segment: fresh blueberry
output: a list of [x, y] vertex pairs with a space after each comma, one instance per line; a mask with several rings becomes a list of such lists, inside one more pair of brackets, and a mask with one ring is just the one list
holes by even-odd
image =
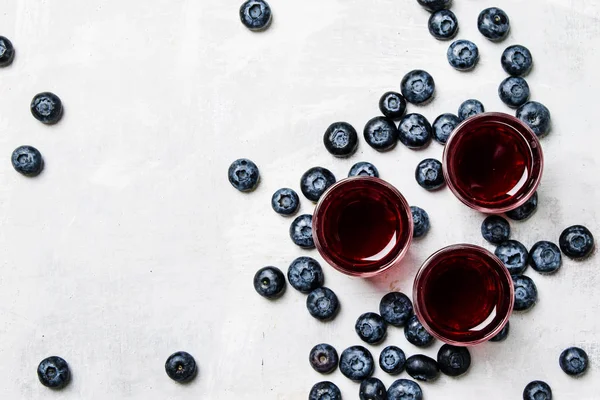
[[169, 356], [165, 363], [165, 371], [170, 378], [181, 383], [190, 381], [195, 377], [197, 369], [195, 360], [193, 356], [186, 352], [180, 351]]
[[52, 356], [42, 360], [38, 366], [37, 371], [38, 378], [41, 384], [52, 389], [61, 389], [69, 383], [71, 375], [69, 367], [66, 361], [60, 357], [56, 356]]
[[528, 125], [537, 136], [540, 137], [547, 135], [550, 130], [551, 124], [551, 115], [548, 109], [541, 103], [533, 101], [529, 101], [518, 108], [516, 112], [516, 117]]
[[405, 325], [413, 314], [413, 306], [411, 300], [404, 293], [398, 292], [389, 292], [380, 300], [379, 310], [382, 317], [387, 323], [397, 327], [401, 327]]
[[387, 400], [388, 398], [386, 393], [386, 389], [382, 381], [374, 377], [369, 377], [361, 382], [359, 390], [359, 400]]
[[552, 391], [549, 385], [542, 381], [532, 381], [526, 386], [523, 392], [523, 400], [552, 400]]
[[430, 142], [432, 135], [432, 128], [430, 123], [422, 114], [412, 113], [404, 116], [400, 122], [398, 128], [399, 140], [406, 146], [413, 149], [425, 147]]
[[512, 108], [517, 108], [527, 102], [530, 96], [530, 89], [525, 79], [518, 77], [508, 77], [501, 82], [498, 89], [498, 93], [501, 100], [508, 106]]
[[229, 181], [233, 187], [240, 191], [245, 192], [251, 191], [255, 189], [259, 182], [260, 176], [259, 170], [255, 163], [248, 159], [243, 158], [234, 161], [230, 166], [228, 170], [228, 177]]
[[510, 331], [510, 323], [508, 320], [505, 326], [504, 326], [500, 332], [490, 339], [491, 342], [500, 342], [506, 339]]
[[501, 41], [507, 37], [510, 29], [510, 23], [508, 15], [502, 10], [496, 7], [492, 7], [483, 10], [478, 17], [478, 28], [481, 34], [492, 41]]
[[538, 202], [538, 195], [536, 191], [525, 203], [518, 207], [505, 213], [507, 217], [513, 220], [520, 221], [524, 220], [528, 218], [536, 211]]
[[448, 40], [453, 38], [458, 33], [458, 21], [455, 15], [452, 11], [443, 9], [432, 13], [428, 22], [428, 28], [431, 35], [439, 40]]
[[427, 10], [431, 12], [440, 11], [438, 10], [446, 9], [450, 8], [452, 4], [452, 0], [417, 0], [418, 3]]
[[583, 374], [587, 369], [589, 362], [588, 356], [586, 352], [582, 349], [577, 347], [571, 347], [564, 350], [561, 354], [559, 358], [559, 364], [562, 370], [567, 374], [573, 376], [578, 376]]
[[360, 176], [379, 177], [379, 173], [376, 167], [372, 163], [366, 162], [358, 162], [352, 166], [349, 172], [348, 177]]
[[300, 183], [301, 190], [305, 197], [313, 202], [317, 202], [323, 193], [337, 181], [333, 173], [327, 169], [320, 167], [313, 167], [304, 173], [301, 178]]
[[388, 389], [387, 394], [387, 400], [422, 400], [423, 396], [421, 387], [415, 382], [410, 380], [404, 379], [398, 379], [392, 383]]
[[473, 69], [476, 65], [479, 59], [479, 51], [477, 46], [473, 42], [466, 40], [457, 40], [450, 45], [447, 51], [447, 59], [450, 65], [457, 70], [462, 71], [467, 71]]
[[254, 287], [258, 294], [266, 298], [273, 299], [280, 297], [284, 293], [286, 284], [284, 275], [281, 270], [276, 267], [268, 266], [258, 270], [254, 276], [253, 283]]
[[442, 373], [449, 376], [455, 377], [466, 373], [471, 364], [471, 358], [469, 350], [465, 347], [460, 347], [444, 344], [439, 350], [437, 356], [437, 363]]
[[324, 277], [322, 269], [319, 263], [311, 257], [302, 256], [295, 259], [290, 265], [287, 272], [288, 280], [292, 287], [303, 293], [309, 293], [313, 290], [323, 285]]
[[406, 359], [405, 353], [397, 346], [387, 346], [381, 351], [379, 359], [379, 364], [382, 370], [387, 373], [392, 375], [396, 375], [400, 373], [404, 370]]
[[339, 302], [335, 293], [330, 289], [326, 287], [319, 287], [308, 294], [306, 302], [306, 305], [309, 312], [314, 318], [324, 321], [333, 319], [339, 309]]
[[421, 70], [413, 70], [406, 74], [401, 81], [401, 92], [407, 101], [414, 104], [420, 104], [428, 102], [433, 97], [435, 90], [435, 83], [433, 77], [425, 71]]
[[379, 102], [379, 108], [383, 115], [388, 118], [395, 120], [400, 119], [404, 114], [406, 110], [406, 101], [404, 97], [400, 94], [395, 92], [390, 91], [383, 94]]
[[531, 70], [533, 62], [531, 52], [525, 47], [521, 45], [512, 45], [505, 49], [501, 57], [501, 64], [504, 70], [511, 76], [524, 76]]
[[567, 228], [560, 234], [559, 243], [560, 248], [564, 254], [571, 258], [577, 259], [578, 258], [583, 258], [589, 255], [594, 248], [594, 239], [592, 234], [585, 226], [575, 225]]
[[510, 226], [507, 220], [500, 216], [496, 215], [492, 215], [487, 217], [486, 217], [481, 226], [481, 233], [484, 239], [493, 244], [498, 245], [508, 240], [510, 235]]
[[10, 40], [3, 36], [0, 36], [0, 67], [5, 67], [11, 64], [14, 58], [15, 52], [13, 45]]
[[458, 112], [458, 116], [461, 122], [469, 118], [478, 114], [484, 113], [485, 111], [483, 104], [479, 101], [475, 99], [468, 99], [462, 103], [459, 107]]
[[301, 248], [310, 249], [315, 247], [312, 232], [312, 215], [308, 214], [302, 214], [294, 219], [290, 226], [289, 230], [289, 234], [292, 241]]
[[528, 252], [526, 247], [521, 243], [515, 240], [507, 240], [496, 247], [494, 254], [500, 259], [511, 275], [515, 275], [522, 274], [528, 265]]
[[41, 122], [49, 125], [57, 123], [61, 119], [63, 112], [63, 107], [60, 98], [54, 94], [49, 92], [43, 92], [35, 95], [31, 102], [30, 107], [32, 115]]
[[342, 400], [342, 396], [340, 391], [338, 387], [333, 383], [329, 381], [322, 381], [324, 382], [319, 382], [312, 387], [309, 395], [308, 400]]
[[452, 133], [457, 126], [460, 122], [459, 118], [455, 115], [450, 113], [444, 113], [437, 117], [434, 122], [432, 127], [433, 129], [433, 137], [438, 143], [445, 144]]
[[355, 324], [355, 331], [362, 340], [370, 344], [375, 344], [381, 342], [385, 338], [387, 330], [387, 324], [381, 316], [372, 312], [368, 312], [359, 316]]
[[323, 140], [325, 147], [329, 153], [337, 157], [343, 158], [348, 157], [355, 153], [358, 146], [358, 136], [356, 131], [353, 126], [346, 122], [335, 122], [329, 126], [324, 134]]
[[12, 164], [15, 170], [23, 175], [31, 177], [39, 175], [43, 169], [44, 163], [41, 153], [35, 147], [24, 145], [26, 146], [21, 146], [14, 150], [11, 158]]
[[438, 378], [440, 370], [437, 361], [427, 356], [418, 354], [420, 355], [414, 355], [410, 357], [406, 360], [406, 370], [409, 375], [413, 378], [417, 380], [424, 381], [432, 381]]
[[313, 369], [318, 372], [323, 374], [327, 374], [333, 372], [337, 368], [338, 364], [338, 354], [335, 348], [328, 344], [323, 343], [315, 346], [311, 349], [309, 356], [309, 362]]
[[523, 275], [512, 276], [514, 287], [514, 293], [515, 299], [514, 306], [514, 310], [518, 311], [522, 311], [527, 310], [533, 307], [537, 301], [537, 289], [535, 284], [532, 279], [527, 276]]
[[535, 270], [542, 273], [551, 273], [555, 272], [560, 268], [562, 257], [559, 247], [554, 243], [547, 241], [539, 241], [533, 245], [529, 253], [529, 263], [532, 267]]
[[375, 363], [371, 354], [367, 349], [359, 345], [352, 346], [344, 350], [341, 354], [339, 368], [343, 375], [354, 381], [361, 381], [371, 376], [373, 372]]
[[260, 31], [266, 29], [270, 25], [272, 18], [271, 8], [265, 0], [248, 0], [241, 5], [239, 12], [241, 22], [249, 29], [253, 31]]
[[386, 117], [374, 117], [365, 124], [364, 131], [364, 137], [367, 144], [376, 150], [381, 152], [390, 150], [396, 146], [398, 138], [398, 131], [394, 121]]
[[411, 206], [410, 208], [412, 216], [413, 222], [413, 238], [423, 237], [430, 229], [430, 224], [429, 217], [426, 211], [419, 207], [415, 206]]
[[435, 159], [424, 159], [419, 163], [415, 171], [415, 177], [418, 184], [425, 189], [431, 191], [435, 190], [443, 186], [445, 182], [441, 162]]
[[428, 332], [425, 329], [415, 314], [408, 321], [404, 327], [404, 334], [408, 342], [418, 347], [427, 347], [432, 343], [434, 339], [432, 335]]
[[293, 189], [287, 188], [281, 188], [276, 191], [273, 195], [271, 200], [271, 204], [274, 211], [279, 214], [287, 216], [295, 214], [299, 208], [300, 204], [299, 196]]

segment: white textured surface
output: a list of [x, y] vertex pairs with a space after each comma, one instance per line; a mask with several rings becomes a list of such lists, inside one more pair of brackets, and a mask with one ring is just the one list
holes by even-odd
[[[546, 104], [553, 114], [554, 130], [543, 142], [547, 162], [537, 213], [526, 223], [512, 223], [513, 236], [528, 246], [541, 239], [556, 241], [563, 227], [583, 222], [600, 238], [597, 100], [600, 39], [600, 3], [594, 0], [500, 0], [493, 2], [454, 0], [462, 37], [476, 41], [482, 58], [474, 73], [452, 71], [444, 57], [448, 44], [431, 38], [426, 27], [428, 14], [412, 0], [271, 0], [275, 21], [267, 33], [251, 33], [240, 24], [237, 13], [241, 0], [57, 1], [7, 0], [0, 14], [0, 33], [12, 39], [18, 53], [13, 66], [0, 70], [0, 399], [305, 399], [312, 384], [323, 379], [307, 365], [308, 350], [318, 342], [331, 342], [339, 351], [360, 341], [352, 329], [358, 314], [377, 310], [380, 297], [392, 288], [411, 293], [412, 277], [422, 261], [437, 248], [460, 241], [485, 245], [478, 231], [483, 217], [460, 204], [447, 189], [431, 195], [415, 183], [412, 170], [423, 157], [441, 157], [442, 147], [433, 142], [425, 151], [411, 151], [402, 146], [382, 155], [361, 142], [358, 153], [349, 160], [334, 159], [322, 148], [322, 134], [331, 121], [347, 120], [361, 132], [366, 120], [378, 114], [377, 101], [385, 90], [398, 90], [402, 74], [414, 68], [426, 68], [438, 82], [436, 100], [424, 108], [409, 107], [432, 120], [441, 112], [454, 112], [463, 100], [473, 97], [482, 100], [488, 109], [509, 112], [495, 94], [504, 73], [498, 61], [505, 46], [518, 42], [531, 48], [536, 64], [528, 78], [533, 98]], [[334, 323], [319, 323], [305, 311], [305, 296], [290, 288], [280, 301], [268, 302], [253, 292], [252, 276], [259, 267], [271, 264], [284, 269], [299, 254], [320, 258], [315, 251], [300, 251], [288, 239], [289, 220], [270, 210], [270, 195], [282, 185], [298, 189], [299, 176], [312, 165], [328, 167], [340, 178], [356, 160], [369, 160], [414, 203], [429, 211], [433, 228], [427, 237], [415, 243], [402, 266], [373, 281], [348, 278], [326, 266], [326, 284], [338, 293], [343, 308]], [[528, 270], [538, 285], [540, 302], [531, 312], [513, 316], [509, 340], [472, 349], [473, 365], [469, 375], [422, 385], [427, 399], [520, 399], [524, 385], [535, 378], [550, 382], [556, 399], [600, 399], [600, 285], [597, 256], [585, 262], [565, 261], [559, 273], [547, 278]], [[40, 359], [56, 353], [69, 361], [75, 379], [63, 392], [48, 391], [37, 382], [35, 370]], [[478, 11], [493, 4], [506, 10], [513, 22], [510, 37], [502, 44], [489, 43], [475, 29]], [[261, 168], [262, 182], [253, 194], [238, 194], [226, 180], [228, 163], [241, 156], [252, 158]], [[35, 93], [50, 90], [64, 100], [65, 116], [57, 126], [47, 128], [32, 118], [27, 105]], [[194, 383], [183, 387], [167, 379], [163, 366], [167, 355], [178, 350], [190, 351], [199, 362], [200, 374]], [[46, 170], [38, 179], [27, 179], [12, 171], [9, 157], [15, 146], [34, 144], [46, 158]], [[558, 354], [569, 345], [581, 345], [591, 355], [592, 369], [581, 379], [568, 378], [558, 367]], [[384, 345], [370, 346], [375, 358], [386, 344], [398, 344], [408, 355], [421, 351], [406, 342], [400, 329], [390, 328]], [[357, 398], [358, 386], [336, 372], [327, 378], [339, 384], [346, 399]], [[376, 374], [387, 386], [394, 380], [377, 369]], [[313, 206], [303, 199], [302, 212], [312, 212]], [[424, 352], [435, 356], [439, 343]]]

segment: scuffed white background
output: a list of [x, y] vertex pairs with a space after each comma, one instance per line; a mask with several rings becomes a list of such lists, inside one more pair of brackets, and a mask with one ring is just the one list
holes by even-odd
[[[414, 182], [413, 169], [423, 157], [441, 157], [442, 147], [435, 142], [421, 152], [400, 146], [388, 153], [377, 153], [361, 141], [358, 153], [349, 160], [336, 160], [323, 149], [322, 134], [331, 121], [346, 120], [362, 132], [365, 121], [378, 114], [377, 101], [385, 90], [398, 90], [403, 73], [415, 68], [426, 68], [437, 80], [436, 100], [426, 107], [409, 107], [432, 120], [441, 112], [455, 112], [462, 101], [472, 97], [482, 100], [488, 110], [512, 112], [497, 99], [496, 88], [505, 75], [498, 61], [505, 46], [518, 42], [531, 48], [536, 64], [528, 78], [533, 98], [546, 104], [552, 112], [554, 130], [543, 142], [547, 162], [537, 213], [526, 223], [512, 223], [513, 237], [528, 246], [541, 239], [556, 241], [564, 226], [585, 223], [600, 240], [597, 95], [599, 91], [600, 3], [594, 0], [456, 0], [453, 9], [461, 22], [459, 36], [478, 43], [482, 59], [473, 73], [452, 71], [444, 56], [449, 43], [435, 41], [426, 29], [428, 14], [413, 0], [270, 0], [275, 19], [269, 31], [257, 34], [244, 29], [237, 16], [241, 0], [57, 1], [7, 0], [0, 9], [0, 33], [12, 39], [18, 53], [13, 65], [0, 71], [0, 397], [4, 399], [305, 399], [312, 384], [324, 378], [311, 369], [306, 358], [314, 343], [329, 342], [340, 351], [360, 341], [352, 329], [357, 315], [377, 309], [381, 295], [393, 289], [411, 293], [412, 277], [422, 261], [437, 248], [461, 241], [487, 246], [478, 232], [483, 216], [460, 204], [447, 189], [430, 194]], [[429, 236], [415, 243], [402, 266], [373, 281], [348, 278], [325, 266], [326, 284], [338, 293], [343, 307], [335, 322], [319, 323], [305, 311], [305, 296], [290, 288], [280, 301], [270, 302], [258, 296], [251, 285], [254, 272], [266, 264], [286, 269], [295, 256], [318, 254], [296, 248], [287, 237], [290, 220], [277, 215], [269, 208], [270, 195], [281, 186], [297, 188], [300, 175], [315, 164], [329, 168], [341, 179], [358, 160], [368, 160], [413, 203], [428, 210], [433, 224]], [[509, 340], [474, 347], [472, 371], [460, 379], [442, 377], [433, 384], [422, 383], [426, 399], [520, 399], [524, 385], [537, 378], [550, 382], [556, 399], [594, 400], [600, 398], [600, 282], [597, 255], [584, 263], [565, 260], [560, 273], [547, 277], [528, 270], [538, 286], [540, 303], [529, 313], [513, 315]], [[63, 392], [53, 392], [39, 385], [35, 372], [39, 360], [50, 355], [64, 356], [73, 370], [73, 383]], [[498, 5], [511, 16], [511, 36], [501, 44], [489, 43], [475, 28], [479, 10]], [[228, 163], [244, 155], [260, 166], [263, 180], [254, 194], [237, 193], [226, 180]], [[64, 120], [54, 127], [43, 126], [29, 115], [28, 102], [39, 91], [54, 91], [65, 103]], [[169, 353], [183, 349], [195, 355], [201, 371], [194, 383], [182, 387], [166, 378], [163, 365]], [[33, 144], [45, 155], [46, 169], [38, 179], [26, 179], [11, 169], [10, 153], [21, 144]], [[558, 354], [570, 344], [586, 348], [593, 364], [585, 378], [572, 379], [558, 368]], [[401, 329], [391, 327], [384, 345], [369, 346], [376, 358], [385, 345], [397, 344], [409, 355], [422, 351], [406, 343]], [[340, 385], [345, 399], [357, 398], [358, 386], [336, 372], [327, 378]], [[377, 370], [375, 374], [388, 386], [395, 379]], [[312, 212], [313, 206], [303, 198], [302, 212]], [[435, 356], [440, 343], [423, 352]]]

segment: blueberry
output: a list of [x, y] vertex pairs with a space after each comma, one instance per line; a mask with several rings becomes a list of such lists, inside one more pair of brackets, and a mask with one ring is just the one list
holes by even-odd
[[383, 94], [379, 102], [379, 108], [383, 115], [388, 118], [395, 120], [400, 119], [405, 113], [407, 104], [405, 98], [401, 94], [394, 92], [390, 91]]
[[490, 339], [491, 342], [499, 342], [505, 340], [508, 335], [510, 331], [510, 323], [508, 320], [505, 326], [504, 326], [500, 332]]
[[423, 396], [421, 387], [415, 382], [410, 380], [404, 379], [398, 379], [392, 383], [388, 389], [387, 394], [387, 400], [422, 400]]
[[515, 240], [507, 240], [496, 247], [494, 254], [500, 259], [511, 275], [515, 275], [522, 274], [528, 265], [528, 252], [525, 246], [521, 243]]
[[303, 293], [309, 293], [313, 290], [323, 285], [324, 277], [322, 269], [319, 263], [314, 258], [303, 256], [295, 259], [289, 266], [287, 274], [289, 282], [293, 288]]
[[21, 146], [14, 150], [11, 158], [12, 164], [15, 170], [23, 175], [31, 177], [39, 175], [43, 169], [44, 163], [41, 153], [35, 147], [24, 145], [26, 146]]
[[359, 316], [355, 324], [355, 331], [362, 340], [370, 344], [375, 344], [381, 342], [385, 338], [387, 330], [387, 324], [381, 316], [372, 312], [368, 312]]
[[197, 370], [196, 363], [193, 356], [188, 353], [183, 351], [179, 351], [169, 356], [165, 363], [165, 371], [170, 378], [178, 382], [182, 383], [190, 381], [195, 377]]
[[498, 89], [498, 93], [501, 100], [508, 106], [512, 108], [517, 108], [527, 102], [530, 96], [530, 89], [525, 79], [518, 77], [508, 77], [501, 82]]
[[509, 18], [503, 10], [495, 7], [491, 7], [483, 10], [478, 17], [478, 28], [481, 34], [492, 41], [501, 41], [507, 37], [510, 29], [510, 23]]
[[425, 71], [421, 70], [413, 70], [406, 74], [401, 81], [401, 92], [407, 101], [414, 104], [422, 104], [432, 99], [435, 91], [435, 83], [433, 77]]
[[511, 76], [524, 76], [531, 70], [533, 62], [531, 52], [525, 47], [521, 45], [512, 45], [505, 49], [501, 57], [501, 64], [504, 70]]
[[382, 381], [374, 377], [369, 377], [361, 382], [359, 390], [359, 400], [387, 400], [388, 398], [386, 393], [386, 389]]
[[364, 131], [364, 138], [368, 145], [374, 149], [381, 152], [390, 150], [396, 146], [398, 138], [398, 130], [393, 120], [385, 117], [374, 117], [365, 124]]
[[347, 177], [360, 176], [379, 177], [379, 173], [376, 167], [372, 163], [366, 162], [358, 162], [352, 166]]
[[308, 214], [302, 214], [294, 219], [290, 226], [289, 230], [289, 234], [292, 241], [301, 248], [310, 249], [315, 247], [312, 232], [312, 215]]
[[529, 101], [518, 108], [516, 112], [516, 117], [529, 126], [536, 135], [540, 137], [547, 135], [551, 127], [551, 115], [548, 109], [541, 103], [533, 101]]
[[338, 358], [338, 354], [335, 348], [328, 344], [323, 343], [315, 346], [311, 349], [309, 356], [309, 362], [313, 369], [318, 372], [323, 374], [327, 374], [333, 372], [337, 368], [339, 359]]
[[287, 188], [281, 188], [276, 191], [273, 195], [271, 200], [271, 204], [274, 211], [279, 214], [287, 216], [295, 214], [299, 208], [300, 204], [299, 197], [297, 193], [293, 189]]
[[586, 227], [579, 225], [575, 225], [567, 228], [560, 234], [559, 243], [560, 248], [564, 254], [571, 258], [583, 258], [589, 255], [594, 248], [594, 239], [592, 234]]
[[522, 311], [527, 310], [533, 307], [537, 301], [537, 289], [535, 284], [532, 279], [527, 276], [523, 275], [519, 275], [517, 276], [513, 275], [512, 277], [514, 286], [515, 299], [514, 306], [514, 310], [518, 311]]
[[346, 122], [335, 122], [329, 126], [324, 134], [323, 140], [325, 147], [329, 153], [337, 157], [343, 158], [348, 157], [355, 153], [358, 146], [358, 136], [356, 131], [353, 126]]
[[588, 356], [586, 352], [582, 349], [577, 347], [571, 347], [564, 350], [561, 354], [559, 358], [559, 364], [562, 370], [567, 374], [573, 376], [578, 376], [583, 374], [587, 369], [589, 362]]
[[542, 273], [551, 273], [555, 272], [560, 268], [562, 259], [559, 247], [555, 244], [548, 241], [539, 241], [534, 244], [529, 252], [529, 263], [532, 267], [535, 270]]
[[430, 229], [430, 224], [429, 217], [426, 211], [419, 207], [415, 206], [411, 206], [410, 208], [412, 216], [413, 224], [413, 238], [423, 237]]
[[276, 267], [268, 266], [258, 270], [254, 276], [253, 283], [255, 289], [257, 293], [266, 298], [273, 299], [280, 297], [284, 293], [286, 284], [284, 275], [281, 270]]
[[14, 58], [15, 52], [13, 45], [10, 40], [3, 36], [0, 36], [0, 67], [5, 67], [11, 64]]
[[344, 350], [341, 354], [339, 368], [343, 375], [354, 381], [361, 381], [371, 376], [374, 369], [374, 360], [369, 350], [359, 345], [352, 346]]
[[340, 391], [338, 387], [333, 383], [329, 381], [323, 381], [315, 384], [311, 389], [309, 395], [308, 400], [341, 400], [342, 396]]
[[260, 178], [259, 170], [255, 163], [248, 159], [242, 158], [234, 161], [230, 166], [228, 170], [228, 177], [229, 181], [233, 187], [240, 191], [245, 192], [251, 191], [255, 189], [259, 182]]
[[301, 176], [300, 184], [301, 190], [305, 197], [313, 202], [317, 202], [323, 193], [336, 182], [336, 179], [332, 172], [327, 169], [320, 167], [312, 167]]
[[478, 47], [473, 42], [466, 40], [457, 40], [450, 45], [447, 51], [447, 59], [450, 65], [457, 70], [462, 71], [467, 71], [473, 69], [476, 65], [479, 59], [479, 54]]
[[418, 3], [427, 10], [431, 12], [439, 11], [439, 10], [451, 8], [450, 7], [452, 4], [452, 0], [417, 0]]
[[440, 370], [438, 364], [434, 359], [424, 355], [414, 355], [410, 357], [406, 360], [406, 370], [409, 375], [413, 378], [417, 380], [424, 381], [432, 381], [438, 378]]
[[479, 101], [475, 99], [468, 99], [462, 103], [459, 107], [458, 112], [458, 116], [461, 122], [469, 118], [478, 114], [484, 113], [485, 111], [483, 104]]
[[428, 22], [428, 28], [431, 35], [439, 40], [448, 40], [453, 38], [458, 33], [458, 21], [455, 15], [452, 11], [443, 9], [432, 13]]
[[432, 335], [428, 332], [425, 329], [415, 314], [407, 322], [404, 328], [404, 334], [408, 342], [418, 347], [427, 347], [432, 343], [434, 339]]
[[520, 221], [524, 220], [528, 218], [536, 211], [538, 202], [538, 195], [536, 191], [525, 203], [518, 207], [505, 213], [507, 217], [513, 220]]
[[438, 143], [445, 144], [455, 128], [459, 125], [460, 121], [457, 115], [449, 113], [444, 113], [437, 117], [434, 122], [432, 127], [433, 129], [433, 137]]
[[60, 357], [56, 356], [52, 356], [42, 360], [38, 366], [37, 371], [38, 378], [41, 384], [52, 389], [61, 389], [69, 383], [71, 375], [69, 367], [66, 361]]
[[460, 347], [444, 344], [439, 350], [437, 356], [437, 363], [442, 373], [449, 376], [455, 377], [466, 373], [471, 364], [471, 358], [469, 350], [465, 347]]
[[441, 161], [429, 158], [424, 160], [419, 163], [415, 171], [415, 177], [418, 184], [425, 189], [431, 191], [436, 190], [445, 184]]
[[421, 148], [425, 146], [430, 142], [432, 135], [432, 128], [430, 123], [422, 114], [412, 113], [404, 116], [400, 122], [398, 127], [399, 141], [409, 148], [417, 149], [415, 148]]
[[404, 326], [413, 315], [413, 306], [411, 300], [404, 293], [398, 292], [391, 292], [382, 297], [380, 302], [379, 309], [382, 318], [389, 324], [399, 327]]
[[395, 346], [387, 346], [381, 351], [379, 359], [379, 364], [382, 370], [387, 373], [392, 375], [396, 375], [400, 373], [404, 370], [406, 359], [405, 353], [399, 348]]
[[242, 4], [239, 11], [240, 19], [244, 26], [253, 31], [260, 31], [266, 29], [270, 25], [272, 18], [271, 8], [265, 0], [248, 0]]
[[326, 287], [320, 287], [309, 293], [307, 297], [306, 304], [309, 313], [315, 318], [323, 321], [330, 320], [334, 318], [339, 309], [339, 302], [337, 297], [333, 291]]
[[532, 381], [526, 386], [523, 392], [523, 400], [552, 400], [552, 391], [549, 385], [542, 381]]
[[31, 102], [30, 107], [31, 112], [34, 117], [41, 122], [49, 125], [57, 123], [61, 119], [63, 112], [63, 107], [60, 98], [54, 94], [49, 92], [43, 92], [35, 95]]
[[507, 220], [500, 216], [496, 215], [493, 215], [486, 217], [481, 226], [481, 233], [484, 239], [493, 244], [497, 245], [502, 243], [508, 240], [510, 235], [510, 226]]

